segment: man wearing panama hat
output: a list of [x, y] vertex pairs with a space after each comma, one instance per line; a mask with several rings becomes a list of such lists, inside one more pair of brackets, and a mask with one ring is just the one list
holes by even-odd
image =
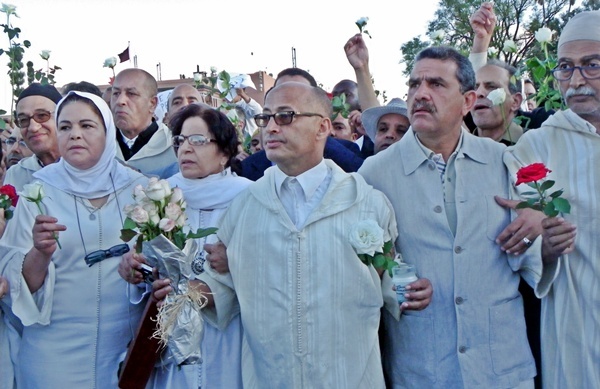
[[407, 106], [406, 102], [399, 98], [393, 98], [387, 105], [369, 108], [362, 113], [362, 122], [368, 136], [374, 143], [374, 154], [387, 148], [394, 143], [400, 140], [409, 128], [410, 124], [407, 115]]

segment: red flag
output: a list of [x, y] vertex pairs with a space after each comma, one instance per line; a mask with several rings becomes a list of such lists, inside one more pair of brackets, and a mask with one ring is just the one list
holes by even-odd
[[118, 55], [120, 62], [121, 63], [129, 60], [130, 59], [129, 48], [128, 46], [122, 53], [118, 54]]

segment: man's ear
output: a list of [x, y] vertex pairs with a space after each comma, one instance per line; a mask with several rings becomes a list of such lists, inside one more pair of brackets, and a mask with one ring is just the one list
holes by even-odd
[[150, 100], [151, 104], [151, 113], [154, 114], [154, 112], [157, 106], [158, 102], [158, 98], [157, 96], [153, 96]]
[[522, 93], [518, 92], [511, 95], [512, 97], [511, 112], [517, 112], [519, 108], [520, 108], [523, 101], [523, 97]]
[[333, 130], [333, 127], [332, 122], [330, 118], [326, 117], [327, 118], [322, 118], [320, 121], [320, 125], [319, 129], [317, 133], [317, 139], [322, 139], [327, 137], [331, 135]]
[[473, 90], [469, 91], [468, 91], [463, 94], [464, 100], [462, 116], [464, 117], [473, 107], [475, 103], [477, 98], [477, 93]]

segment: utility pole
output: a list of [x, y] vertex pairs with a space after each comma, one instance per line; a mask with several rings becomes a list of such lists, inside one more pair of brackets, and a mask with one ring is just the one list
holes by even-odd
[[298, 67], [296, 65], [296, 50], [293, 46], [292, 49], [292, 67], [294, 68]]

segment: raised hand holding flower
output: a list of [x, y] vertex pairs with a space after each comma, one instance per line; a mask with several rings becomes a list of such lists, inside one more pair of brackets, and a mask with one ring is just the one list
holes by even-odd
[[524, 192], [521, 194], [525, 197], [529, 197], [526, 201], [522, 201], [517, 205], [516, 209], [530, 208], [541, 211], [548, 217], [555, 217], [561, 212], [565, 214], [570, 213], [570, 203], [565, 199], [561, 197], [563, 190], [561, 189], [548, 195], [546, 193], [556, 182], [552, 180], [544, 180], [551, 171], [542, 163], [533, 163], [533, 164], [523, 167], [517, 171], [517, 181], [515, 185], [526, 184], [537, 191]]
[[[27, 201], [35, 203], [41, 215], [47, 213], [42, 210], [41, 204], [45, 194], [42, 183], [38, 181], [36, 181], [30, 184], [25, 184], [21, 193], [20, 191], [20, 196], [26, 199]], [[62, 247], [56, 234], [54, 234], [54, 238], [56, 241], [59, 248], [62, 249]]]

